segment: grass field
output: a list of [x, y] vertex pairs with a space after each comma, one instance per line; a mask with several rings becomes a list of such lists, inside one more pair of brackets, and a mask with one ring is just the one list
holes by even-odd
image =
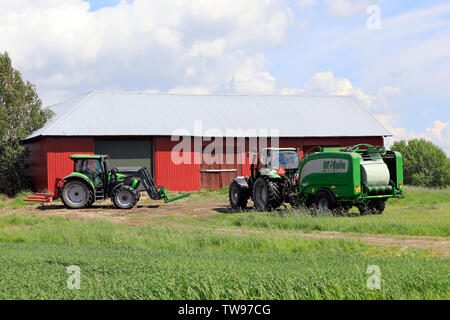
[[[391, 202], [385, 215], [361, 217], [314, 217], [303, 212], [289, 212], [263, 213], [247, 212], [230, 214], [218, 213], [186, 215], [171, 215], [154, 214], [155, 209], [145, 207], [127, 214], [120, 213], [120, 218], [133, 219], [137, 216], [146, 223], [133, 227], [105, 219], [107, 211], [118, 216], [117, 210], [102, 209], [91, 219], [80, 219], [61, 213], [45, 213], [33, 207], [22, 207], [19, 200], [0, 198], [0, 299], [450, 299], [449, 255], [437, 254], [432, 249], [374, 245], [362, 241], [347, 239], [307, 239], [286, 234], [287, 232], [325, 230], [387, 234], [449, 236], [449, 190], [433, 190], [408, 188], [406, 200]], [[205, 201], [215, 202], [227, 197], [224, 191], [195, 194], [180, 205], [178, 211], [191, 205], [198, 209], [205, 205]], [[81, 271], [81, 289], [67, 289], [67, 266], [78, 265]], [[381, 289], [369, 290], [367, 269], [373, 265], [379, 266], [381, 273]]]
[[[303, 211], [283, 210], [271, 213], [248, 212], [230, 215], [213, 217], [227, 225], [267, 229], [301, 230], [306, 231], [336, 231], [381, 234], [414, 235], [425, 236], [450, 236], [450, 189], [438, 189], [434, 190], [414, 187], [407, 187], [406, 199], [396, 200], [390, 200], [387, 209], [383, 215], [377, 216], [344, 217], [314, 216], [309, 212]], [[350, 213], [357, 214], [358, 210], [354, 208]]]

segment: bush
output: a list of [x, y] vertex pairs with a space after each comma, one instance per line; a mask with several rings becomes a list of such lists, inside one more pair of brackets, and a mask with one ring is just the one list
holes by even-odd
[[29, 82], [24, 82], [19, 71], [15, 70], [12, 66], [11, 60], [7, 53], [0, 54], [0, 191], [9, 195], [13, 195], [25, 188], [29, 186], [30, 179], [26, 175], [28, 156], [20, 141], [24, 139], [34, 131], [42, 127], [53, 114], [50, 110], [45, 110], [41, 109], [41, 101], [37, 94], [33, 85]]
[[395, 142], [392, 147], [392, 150], [400, 152], [403, 156], [404, 161], [405, 177], [404, 183], [417, 186], [428, 187], [433, 187], [444, 188], [450, 186], [450, 159], [448, 159], [446, 153], [440, 148], [431, 142], [424, 139], [415, 139], [408, 142], [403, 140], [404, 141]]

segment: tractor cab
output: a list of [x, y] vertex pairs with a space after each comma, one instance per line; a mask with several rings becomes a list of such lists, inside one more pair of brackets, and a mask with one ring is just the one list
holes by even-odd
[[108, 156], [104, 155], [96, 155], [77, 154], [69, 157], [74, 163], [74, 167], [73, 172], [87, 176], [93, 183], [96, 189], [103, 189], [106, 187], [105, 182], [107, 181], [109, 173], [108, 170]]
[[299, 167], [299, 157], [295, 148], [265, 148], [258, 154], [254, 153], [255, 157], [252, 159], [251, 166], [251, 170], [252, 176], [261, 175], [284, 176], [289, 172], [295, 174]]

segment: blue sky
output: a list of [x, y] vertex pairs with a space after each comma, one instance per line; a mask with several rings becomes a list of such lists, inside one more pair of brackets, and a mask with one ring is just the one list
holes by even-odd
[[91, 0], [85, 2], [89, 2], [91, 7], [90, 10], [92, 11], [96, 11], [105, 7], [114, 7], [118, 4], [119, 4], [121, 0]]
[[[46, 106], [94, 90], [118, 90], [183, 93], [248, 93], [297, 94], [312, 93], [353, 95], [394, 134], [394, 139], [427, 138], [438, 144], [450, 154], [450, 7], [449, 1], [365, 0], [280, 0], [276, 1], [244, 0], [168, 0], [164, 1], [148, 0], [121, 1], [115, 0], [7, 0], [0, 3], [0, 48], [8, 52], [25, 77], [34, 83]], [[377, 27], [367, 27], [374, 11], [366, 12], [373, 4], [380, 14]]]

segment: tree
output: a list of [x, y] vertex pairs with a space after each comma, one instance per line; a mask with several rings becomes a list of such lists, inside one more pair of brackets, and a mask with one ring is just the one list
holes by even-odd
[[446, 153], [440, 148], [431, 142], [424, 139], [416, 139], [408, 142], [403, 140], [404, 141], [395, 142], [392, 147], [392, 150], [400, 152], [403, 156], [404, 161], [405, 177], [404, 183], [418, 186], [431, 187], [438, 187], [442, 188], [450, 186], [450, 159], [448, 159]]
[[29, 179], [26, 174], [28, 158], [27, 152], [20, 142], [34, 131], [42, 127], [53, 115], [52, 111], [41, 109], [42, 103], [33, 85], [28, 81], [24, 82], [19, 71], [13, 68], [9, 55], [5, 51], [4, 55], [0, 53], [0, 191], [12, 196], [23, 188], [28, 186]]

